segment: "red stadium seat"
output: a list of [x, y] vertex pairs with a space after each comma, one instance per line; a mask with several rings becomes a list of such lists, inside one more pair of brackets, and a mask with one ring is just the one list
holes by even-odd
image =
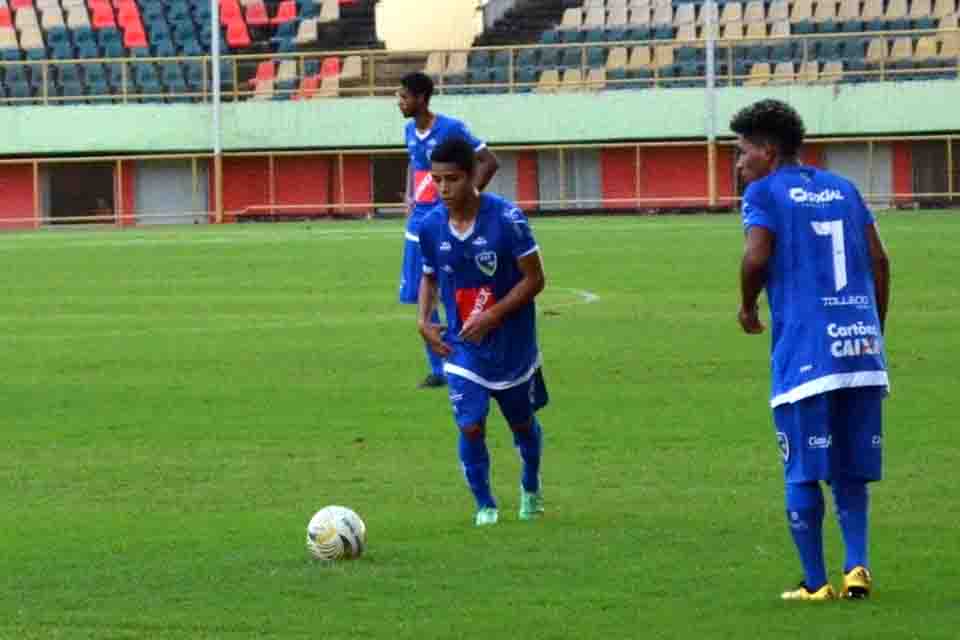
[[242, 21], [233, 21], [228, 24], [227, 31], [227, 42], [230, 47], [236, 49], [248, 48], [251, 44], [251, 39], [246, 24]]
[[289, 22], [296, 19], [297, 15], [297, 9], [296, 0], [284, 0], [279, 4], [277, 13], [271, 22], [275, 25]]
[[356, 4], [359, 0], [338, 0], [338, 4], [341, 6], [348, 5], [352, 5]]
[[255, 77], [249, 81], [251, 86], [255, 86], [263, 82], [274, 80], [276, 76], [275, 66], [273, 61], [265, 61], [258, 64]]
[[321, 67], [321, 77], [327, 77], [338, 76], [340, 73], [340, 59], [337, 57], [328, 57], [323, 60]]
[[9, 4], [10, 8], [14, 10], [18, 10], [22, 9], [33, 8], [34, 6], [33, 0], [11, 0]]
[[138, 24], [142, 23], [141, 17], [139, 9], [135, 3], [124, 3], [119, 5], [117, 13], [117, 23], [125, 29], [134, 24]]
[[304, 100], [311, 99], [316, 93], [319, 87], [320, 79], [316, 76], [310, 76], [302, 79], [298, 93], [294, 97], [295, 100]]
[[142, 24], [137, 17], [137, 22], [131, 22], [125, 25], [124, 38], [123, 37], [124, 46], [128, 48], [144, 48], [148, 46], [148, 40]]
[[100, 29], [117, 26], [112, 7], [109, 4], [105, 5], [101, 4], [93, 4], [91, 7], [92, 17], [91, 21], [92, 25], [95, 29]]
[[0, 7], [0, 27], [13, 27], [13, 22], [11, 12], [8, 7]]
[[246, 11], [246, 21], [249, 26], [254, 27], [263, 27], [269, 25], [270, 21], [265, 4], [261, 0], [247, 6]]
[[220, 7], [221, 23], [227, 25], [239, 21], [243, 21], [242, 11], [239, 2], [236, 0], [220, 0]]

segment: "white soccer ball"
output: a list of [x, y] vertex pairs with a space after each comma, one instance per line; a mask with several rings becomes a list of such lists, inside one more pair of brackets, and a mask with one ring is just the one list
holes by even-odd
[[363, 553], [366, 547], [366, 526], [358, 514], [346, 507], [331, 505], [323, 508], [312, 517], [307, 527], [306, 545], [309, 552], [315, 558], [328, 561], [357, 558]]

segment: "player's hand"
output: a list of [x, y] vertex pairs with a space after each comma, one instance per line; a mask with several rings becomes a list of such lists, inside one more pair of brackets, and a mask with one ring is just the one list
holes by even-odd
[[488, 310], [474, 315], [470, 316], [460, 331], [459, 336], [465, 340], [476, 344], [480, 344], [488, 334], [500, 324], [499, 318]]
[[738, 315], [738, 319], [744, 332], [748, 334], [761, 334], [765, 329], [765, 325], [759, 320], [758, 309], [755, 307], [749, 309], [741, 306]]
[[443, 325], [437, 324], [429, 323], [420, 327], [420, 332], [423, 338], [431, 349], [440, 356], [444, 358], [448, 357], [452, 352], [452, 348], [443, 341], [442, 336]]

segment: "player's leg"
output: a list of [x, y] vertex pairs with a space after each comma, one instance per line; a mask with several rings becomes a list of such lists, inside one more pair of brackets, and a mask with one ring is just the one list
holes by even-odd
[[540, 480], [540, 471], [543, 441], [543, 429], [535, 412], [547, 405], [548, 397], [542, 373], [539, 369], [529, 382], [517, 386], [494, 394], [504, 416], [513, 433], [514, 443], [522, 460], [520, 519], [527, 520], [538, 518], [544, 513], [543, 498]]
[[490, 459], [485, 437], [486, 420], [489, 409], [489, 391], [482, 386], [458, 376], [450, 376], [450, 399], [459, 432], [459, 456], [468, 486], [475, 499], [477, 507], [475, 521], [477, 525], [495, 524], [497, 520], [497, 506], [490, 489]]
[[784, 592], [781, 598], [789, 600], [825, 600], [834, 598], [834, 592], [827, 580], [823, 548], [822, 526], [824, 514], [823, 496], [819, 482], [827, 478], [828, 468], [827, 448], [829, 444], [826, 416], [828, 401], [822, 395], [775, 407], [774, 412], [778, 440], [784, 461], [786, 513], [790, 532], [799, 555], [804, 573], [804, 581], [797, 589]]
[[831, 427], [834, 446], [831, 453], [832, 487], [838, 522], [845, 545], [844, 584], [841, 596], [847, 598], [864, 598], [869, 596], [873, 584], [868, 555], [869, 503], [868, 482], [880, 480], [882, 475], [882, 402], [885, 392], [879, 386], [841, 390], [835, 393]]
[[[404, 245], [399, 298], [402, 304], [417, 304], [420, 280], [422, 275], [422, 258], [418, 239], [419, 223], [416, 218], [416, 214], [412, 214], [408, 221]], [[424, 343], [429, 372], [426, 377], [418, 386], [422, 388], [430, 388], [441, 387], [445, 385], [442, 358], [438, 355]], [[435, 312], [431, 317], [432, 321], [439, 322], [439, 314]]]

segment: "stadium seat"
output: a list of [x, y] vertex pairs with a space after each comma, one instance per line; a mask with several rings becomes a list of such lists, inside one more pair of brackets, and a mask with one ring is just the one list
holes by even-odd
[[786, 86], [794, 84], [796, 77], [795, 66], [792, 61], [785, 62], [776, 62], [769, 84], [779, 86]]
[[537, 68], [530, 66], [526, 67], [521, 67], [517, 70], [517, 74], [514, 81], [519, 84], [517, 91], [521, 93], [527, 93], [533, 90], [533, 86], [537, 80]]
[[253, 27], [267, 27], [271, 22], [268, 16], [266, 5], [260, 0], [245, 7], [245, 18], [248, 26]]
[[737, 40], [745, 38], [745, 25], [741, 22], [729, 22], [722, 25], [722, 39], [727, 40]]
[[275, 79], [269, 79], [258, 83], [255, 86], [253, 100], [261, 101], [262, 100], [272, 100], [274, 97], [274, 89]]
[[[323, 59], [320, 71], [321, 78], [332, 77], [336, 77], [340, 75], [341, 67], [340, 57], [332, 56]], [[448, 66], [448, 73], [462, 73], [466, 71], [466, 67], [451, 68], [453, 63], [451, 61], [451, 66]]]
[[810, 60], [801, 64], [799, 71], [797, 72], [796, 79], [798, 83], [807, 84], [816, 84], [819, 80], [819, 62], [815, 60]]
[[669, 67], [675, 64], [675, 47], [672, 45], [662, 45], [656, 47], [654, 51], [654, 66], [657, 68]]
[[615, 69], [626, 69], [629, 61], [627, 48], [623, 47], [616, 47], [611, 49], [607, 59], [606, 67], [608, 71]]
[[932, 17], [937, 19], [941, 19], [947, 16], [956, 14], [957, 9], [956, 0], [936, 0], [934, 6]]
[[634, 72], [642, 69], [647, 70], [654, 68], [653, 59], [653, 55], [651, 47], [647, 45], [639, 45], [632, 48], [628, 66], [628, 72]]
[[246, 26], [242, 21], [237, 21], [229, 23], [227, 30], [227, 42], [231, 48], [242, 49], [249, 47], [252, 41]]
[[606, 89], [607, 85], [606, 70], [605, 68], [594, 68], [589, 70], [586, 80], [585, 89], [587, 91], [597, 91]]
[[796, 0], [793, 5], [791, 10], [790, 21], [795, 24], [806, 21], [813, 21], [814, 17], [813, 2], [812, 0]]
[[765, 86], [769, 84], [772, 75], [769, 63], [765, 62], [756, 63], [751, 67], [749, 77], [745, 80], [744, 85], [752, 87]]
[[559, 71], [555, 69], [547, 69], [541, 73], [537, 86], [535, 90], [538, 93], [556, 93], [560, 84], [560, 78]]
[[297, 6], [295, 0], [283, 0], [278, 7], [276, 16], [271, 20], [271, 24], [277, 25], [293, 21], [297, 19]]
[[344, 59], [340, 74], [340, 79], [344, 81], [347, 80], [358, 80], [362, 78], [363, 72], [363, 58], [359, 55], [351, 55]]
[[832, 84], [846, 81], [843, 63], [839, 61], [831, 61], [826, 63], [825, 63], [819, 77], [819, 81], [822, 83], [828, 83]]
[[[321, 23], [326, 22], [333, 22], [340, 19], [340, 14], [339, 3], [335, 0], [324, 0], [319, 16], [319, 20]], [[324, 90], [328, 92], [334, 89], [332, 86]], [[337, 93], [340, 86], [336, 86]], [[323, 87], [321, 85], [321, 91], [324, 91]]]
[[294, 41], [298, 44], [307, 44], [317, 42], [319, 37], [318, 18], [310, 18], [301, 21]]
[[443, 74], [446, 63], [446, 52], [432, 52], [428, 55], [424, 71], [424, 73], [429, 76], [436, 78]]

